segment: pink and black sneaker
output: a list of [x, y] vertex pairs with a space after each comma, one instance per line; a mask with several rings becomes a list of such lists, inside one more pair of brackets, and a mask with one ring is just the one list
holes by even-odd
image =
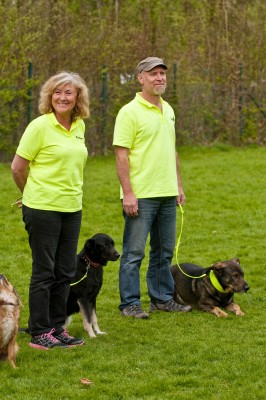
[[31, 342], [29, 344], [30, 347], [38, 349], [47, 350], [51, 349], [52, 348], [68, 348], [68, 346], [56, 338], [53, 334], [56, 331], [53, 328], [50, 332], [35, 336], [32, 336]]
[[79, 346], [84, 345], [85, 342], [80, 338], [76, 338], [72, 336], [71, 337], [65, 328], [64, 330], [59, 333], [58, 334], [55, 330], [53, 333], [53, 336], [63, 344], [67, 345], [68, 346]]

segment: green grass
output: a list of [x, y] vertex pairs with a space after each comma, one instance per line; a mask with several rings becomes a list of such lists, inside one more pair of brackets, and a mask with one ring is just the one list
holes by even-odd
[[[265, 364], [265, 323], [266, 319], [265, 302], [266, 287], [265, 270], [265, 249], [266, 191], [265, 187], [266, 149], [257, 147], [241, 148], [218, 146], [211, 148], [181, 148], [179, 152], [183, 179], [187, 200], [185, 207], [183, 235], [179, 252], [179, 262], [194, 262], [206, 266], [216, 261], [239, 256], [247, 280], [251, 288], [248, 293], [235, 295], [236, 300], [247, 315], [241, 318], [232, 314], [226, 319], [219, 319], [210, 314], [194, 311], [188, 314], [153, 313], [149, 320], [137, 320], [120, 317], [117, 307], [119, 303], [118, 282], [119, 262], [109, 263], [105, 270], [103, 287], [98, 299], [98, 316], [100, 328], [109, 334], [91, 340], [84, 332], [80, 316], [76, 315], [69, 329], [70, 333], [86, 339], [86, 345], [80, 348], [64, 350], [57, 349], [46, 352], [31, 349], [28, 345], [29, 335], [19, 333], [18, 340], [20, 348], [17, 359], [17, 370], [12, 370], [8, 363], [0, 363], [0, 385], [1, 399], [52, 400], [92, 399], [133, 400], [141, 399], [150, 400], [194, 399], [211, 400], [266, 399]], [[88, 160], [85, 177], [83, 221], [79, 244], [80, 250], [86, 238], [98, 232], [106, 232], [112, 236], [121, 252], [123, 223], [114, 158], [110, 156], [105, 158], [97, 157]], [[0, 272], [6, 275], [18, 290], [24, 305], [21, 315], [21, 326], [26, 326], [28, 315], [27, 298], [31, 267], [31, 258], [20, 210], [11, 208], [10, 204], [19, 194], [12, 181], [9, 165], [0, 165], [1, 206]], [[145, 282], [148, 256], [141, 267], [142, 281], [142, 301], [144, 309], [148, 309], [149, 302]], [[94, 382], [91, 386], [81, 385], [79, 380], [84, 377]]]

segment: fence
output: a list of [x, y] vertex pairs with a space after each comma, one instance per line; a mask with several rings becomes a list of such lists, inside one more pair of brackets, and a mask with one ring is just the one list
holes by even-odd
[[[180, 82], [174, 66], [172, 76], [168, 76], [168, 89], [164, 97], [174, 108], [176, 115], [176, 131], [178, 144], [190, 145], [195, 144], [210, 144], [216, 141], [230, 143], [237, 145], [244, 143], [250, 143], [265, 144], [266, 138], [266, 82], [255, 83], [245, 82], [241, 74], [238, 82], [234, 85]], [[86, 139], [90, 154], [107, 154], [112, 148], [112, 137], [116, 114], [121, 106], [133, 98], [135, 91], [139, 89], [133, 77], [129, 75], [125, 78], [118, 77], [104, 66], [100, 78], [95, 83], [89, 84], [91, 96], [91, 117], [86, 123]], [[24, 88], [0, 86], [0, 161], [8, 161], [14, 153], [21, 135], [29, 121], [38, 116], [38, 106], [39, 86], [32, 83], [33, 69], [30, 63], [28, 69], [28, 78]]]

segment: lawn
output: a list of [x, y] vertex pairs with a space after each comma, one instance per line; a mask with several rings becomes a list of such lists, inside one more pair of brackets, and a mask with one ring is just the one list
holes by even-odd
[[[266, 148], [260, 147], [235, 148], [222, 145], [210, 148], [179, 148], [184, 187], [187, 199], [184, 209], [184, 228], [178, 256], [179, 262], [190, 262], [208, 266], [217, 261], [238, 257], [245, 272], [245, 277], [250, 287], [249, 293], [235, 295], [235, 299], [245, 313], [245, 317], [236, 317], [233, 313], [227, 318], [217, 318], [213, 315], [197, 311], [185, 314], [153, 313], [148, 321], [121, 317], [118, 310], [119, 299], [118, 280], [119, 261], [109, 263], [105, 268], [104, 283], [98, 299], [98, 318], [100, 327], [107, 335], [91, 339], [84, 332], [80, 315], [76, 315], [69, 329], [70, 333], [86, 339], [86, 346], [64, 350], [56, 349], [48, 351], [33, 350], [28, 346], [29, 336], [20, 332], [18, 336], [19, 351], [17, 359], [17, 369], [13, 370], [8, 363], [0, 363], [0, 391], [2, 400], [70, 400], [74, 399], [113, 400], [184, 400], [188, 399], [207, 400], [266, 399], [265, 358], [266, 285], [265, 272], [265, 253], [266, 187], [265, 182], [266, 160]], [[115, 239], [117, 250], [121, 252], [123, 224], [114, 156], [89, 158], [85, 173], [83, 220], [79, 244], [80, 250], [87, 238], [98, 232], [105, 232]], [[26, 234], [21, 218], [21, 211], [9, 205], [20, 195], [12, 180], [9, 165], [0, 166], [1, 214], [0, 273], [5, 274], [17, 289], [24, 305], [21, 314], [21, 327], [27, 326], [28, 310], [27, 300], [31, 266], [31, 258]], [[145, 281], [148, 258], [148, 250], [141, 269], [142, 281], [142, 306], [147, 311], [149, 304]], [[94, 384], [87, 386], [80, 383], [80, 378], [89, 378]], [[180, 214], [178, 216], [177, 235], [180, 227]]]

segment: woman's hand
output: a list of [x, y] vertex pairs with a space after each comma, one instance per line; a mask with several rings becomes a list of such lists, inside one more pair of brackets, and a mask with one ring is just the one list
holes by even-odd
[[18, 197], [14, 203], [11, 203], [11, 207], [13, 208], [13, 207], [17, 206], [17, 208], [22, 208], [22, 196], [19, 197], [19, 199]]

